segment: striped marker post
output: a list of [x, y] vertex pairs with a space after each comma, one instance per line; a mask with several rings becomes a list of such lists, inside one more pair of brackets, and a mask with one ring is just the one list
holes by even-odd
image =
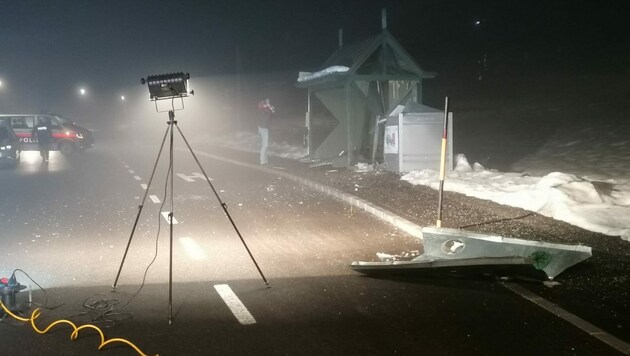
[[448, 113], [448, 97], [445, 97], [444, 119], [444, 123], [442, 136], [441, 147], [441, 159], [439, 179], [439, 189], [438, 212], [438, 216], [436, 224], [437, 227], [441, 227], [442, 212], [443, 198], [443, 191], [445, 174], [446, 154], [447, 141]]

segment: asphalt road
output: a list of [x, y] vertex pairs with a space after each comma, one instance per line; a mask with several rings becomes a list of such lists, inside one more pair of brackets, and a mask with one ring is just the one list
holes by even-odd
[[[154, 164], [158, 147], [137, 147], [133, 150], [96, 148], [83, 155], [68, 159], [54, 152], [48, 165], [42, 165], [36, 153], [26, 153], [18, 170], [0, 170], [0, 236], [3, 248], [0, 254], [0, 274], [8, 277], [16, 267], [23, 270], [47, 292], [43, 293], [21, 271], [16, 274], [19, 282], [32, 288], [32, 299], [49, 307], [35, 323], [41, 327], [57, 319], [71, 319], [78, 324], [93, 323], [102, 327], [107, 338], [126, 338], [147, 354], [174, 355], [419, 355], [496, 355], [515, 354], [607, 355], [619, 352], [592, 336], [508, 290], [495, 281], [445, 278], [370, 278], [355, 273], [347, 267], [352, 260], [374, 260], [376, 252], [395, 253], [421, 248], [421, 244], [410, 236], [365, 213], [284, 178], [198, 155], [204, 168], [269, 283], [267, 287], [188, 150], [175, 150], [173, 198], [174, 206], [173, 245], [171, 250], [168, 220], [170, 187], [166, 185], [169, 152], [164, 152], [151, 185], [132, 240], [130, 234]], [[4, 353], [30, 355], [134, 355], [135, 351], [120, 341], [98, 352], [99, 338], [93, 330], [83, 329], [78, 340], [70, 341], [71, 328], [60, 324], [44, 335], [37, 335], [29, 326], [6, 317], [0, 325], [0, 342]], [[115, 292], [111, 291], [127, 242], [132, 241]], [[172, 322], [169, 326], [169, 254], [172, 250]], [[157, 257], [146, 275], [146, 283], [136, 298], [145, 271], [157, 253]], [[17, 303], [26, 303], [29, 292], [20, 292]], [[103, 306], [104, 310], [92, 310], [82, 305]], [[113, 305], [113, 314], [102, 312]]]

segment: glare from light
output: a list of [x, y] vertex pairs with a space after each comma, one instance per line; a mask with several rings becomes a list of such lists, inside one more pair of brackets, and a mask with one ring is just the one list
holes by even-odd
[[125, 101], [125, 96], [123, 95], [120, 97], [122, 101]]
[[[38, 164], [42, 162], [42, 159], [39, 151], [22, 151], [20, 155], [20, 165], [23, 166], [29, 166], [36, 167], [37, 165]], [[51, 159], [53, 156], [52, 151], [51, 153]]]
[[4, 86], [3, 85], [3, 83], [1, 79], [0, 81], [0, 87]]
[[85, 95], [86, 93], [86, 89], [82, 88], [80, 88], [80, 90], [79, 90], [81, 95]]
[[478, 26], [482, 23], [481, 22], [480, 20], [476, 20], [474, 24], [476, 25], [474, 26]]
[[192, 238], [188, 237], [182, 237], [178, 239], [185, 251], [190, 258], [194, 260], [203, 260], [207, 259], [207, 256], [203, 250]]

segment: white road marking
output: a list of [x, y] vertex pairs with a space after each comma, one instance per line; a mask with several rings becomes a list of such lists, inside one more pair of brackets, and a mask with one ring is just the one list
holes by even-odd
[[[198, 172], [194, 172], [193, 174], [189, 176], [185, 174], [181, 173], [177, 173], [177, 177], [178, 176], [187, 182], [195, 182], [195, 178], [198, 178], [202, 180], [206, 180], [206, 178], [203, 174]], [[208, 177], [208, 180], [212, 181], [212, 178]]]
[[189, 257], [194, 260], [203, 260], [207, 258], [206, 254], [203, 250], [192, 238], [188, 237], [182, 237], [178, 239], [180, 243]]
[[[206, 180], [206, 178], [202, 173], [196, 172], [194, 174], [193, 172], [193, 177], [199, 178], [203, 180]], [[208, 177], [209, 182], [214, 180], [210, 177]]]
[[[170, 212], [163, 212], [160, 214], [162, 214], [165, 219], [166, 219], [167, 223], [170, 223], [170, 218], [169, 216]], [[178, 224], [177, 220], [174, 216], [173, 219], [173, 224]]]
[[141, 187], [145, 190], [146, 190], [148, 186], [146, 185], [148, 184], [140, 184]]
[[155, 195], [149, 195], [149, 197], [152, 201], [153, 203], [157, 204], [161, 203], [160, 199]]
[[195, 182], [195, 180], [191, 178], [193, 176], [188, 176], [182, 173], [177, 173], [177, 176], [181, 178], [187, 182]]
[[135, 171], [131, 169], [130, 169], [127, 171], [131, 174], [135, 174]]
[[139, 176], [134, 176], [134, 179], [137, 180], [141, 180], [141, 177]]
[[500, 283], [506, 288], [519, 295], [525, 299], [548, 311], [567, 322], [572, 324], [583, 331], [625, 354], [629, 354], [630, 348], [630, 344], [610, 334], [588, 322], [541, 297], [525, 288], [522, 287], [515, 283]]
[[214, 285], [215, 290], [217, 291], [226, 304], [233, 314], [242, 325], [249, 325], [257, 323], [255, 319], [236, 295], [227, 284], [223, 284], [219, 285]]
[[127, 169], [131, 168], [129, 166], [125, 164], [124, 167]]

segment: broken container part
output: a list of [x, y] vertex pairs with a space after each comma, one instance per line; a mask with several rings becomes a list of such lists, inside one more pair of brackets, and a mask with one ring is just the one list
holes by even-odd
[[547, 278], [551, 280], [568, 268], [591, 257], [591, 248], [586, 246], [558, 244], [502, 237], [497, 235], [488, 235], [448, 228], [426, 227], [422, 229], [424, 248], [424, 253], [414, 259], [407, 261], [366, 262], [356, 261], [351, 264], [352, 269], [362, 273], [368, 273], [409, 272], [427, 270], [452, 269], [463, 270], [503, 270], [514, 269], [519, 270], [526, 269], [542, 271]]

